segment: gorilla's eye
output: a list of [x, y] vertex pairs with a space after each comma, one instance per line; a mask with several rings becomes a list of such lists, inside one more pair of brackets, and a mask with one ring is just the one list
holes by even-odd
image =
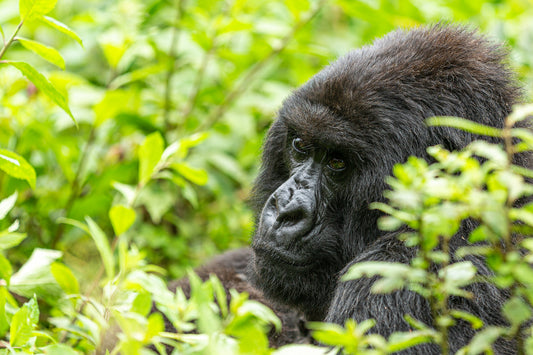
[[338, 172], [342, 171], [346, 168], [346, 164], [344, 161], [344, 160], [337, 158], [333, 158], [331, 159], [330, 159], [327, 165], [331, 170]]
[[303, 139], [299, 138], [295, 138], [292, 142], [292, 147], [293, 145], [294, 150], [301, 154], [307, 154], [308, 148], [309, 150], [309, 145], [304, 142]]

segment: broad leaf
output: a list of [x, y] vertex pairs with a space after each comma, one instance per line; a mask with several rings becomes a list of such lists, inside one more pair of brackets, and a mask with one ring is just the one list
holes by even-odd
[[9, 175], [16, 178], [26, 180], [33, 190], [35, 188], [35, 184], [36, 176], [35, 171], [31, 165], [22, 157], [10, 151], [4, 149], [0, 149], [0, 170], [2, 170]]
[[53, 10], [58, 0], [19, 0], [19, 10], [21, 21], [31, 20], [36, 18], [40, 18], [48, 13]]
[[86, 217], [86, 221], [89, 228], [90, 234], [93, 239], [102, 259], [105, 269], [107, 277], [111, 280], [114, 276], [114, 261], [112, 252], [106, 235], [101, 229], [90, 217]]
[[72, 30], [66, 25], [59, 21], [53, 18], [46, 16], [41, 17], [41, 21], [52, 27], [57, 30], [65, 34], [71, 38], [75, 40], [83, 47], [83, 44], [81, 38]]
[[145, 140], [139, 149], [139, 182], [143, 185], [147, 183], [150, 179], [153, 173], [155, 168], [160, 160], [164, 150], [164, 143], [162, 138], [159, 132], [155, 132], [147, 136]]
[[11, 278], [9, 290], [24, 297], [31, 297], [36, 294], [53, 304], [59, 299], [62, 292], [59, 286], [50, 271], [50, 265], [55, 261], [62, 256], [62, 252], [55, 250], [35, 249], [29, 259]]
[[18, 196], [18, 194], [16, 190], [13, 194], [6, 198], [0, 201], [0, 220], [4, 218], [14, 206]]
[[55, 49], [33, 40], [18, 37], [17, 40], [27, 49], [35, 53], [40, 56], [44, 59], [57, 66], [64, 70], [65, 68], [65, 62], [63, 58], [59, 52]]
[[120, 205], [114, 205], [109, 212], [109, 217], [116, 235], [118, 236], [128, 230], [134, 222], [136, 216], [135, 211], [131, 208], [126, 206]]
[[13, 347], [18, 347], [26, 344], [32, 336], [32, 333], [38, 322], [39, 312], [36, 300], [33, 298], [22, 306], [15, 314], [12, 319], [10, 329], [10, 345]]
[[50, 267], [51, 272], [57, 282], [63, 291], [67, 294], [79, 294], [79, 285], [78, 281], [70, 269], [66, 266], [58, 262], [54, 262]]
[[41, 74], [34, 68], [28, 64], [23, 62], [9, 61], [4, 62], [11, 65], [16, 68], [25, 76], [40, 90], [46, 95], [62, 109], [68, 114], [77, 125], [77, 123], [68, 106], [66, 98]]

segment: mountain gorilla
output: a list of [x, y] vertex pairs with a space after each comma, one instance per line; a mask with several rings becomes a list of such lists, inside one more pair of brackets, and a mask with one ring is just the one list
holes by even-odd
[[[257, 217], [252, 246], [254, 253], [249, 269], [251, 282], [265, 293], [266, 297], [302, 311], [308, 320], [322, 320], [342, 324], [350, 317], [359, 321], [370, 318], [376, 319], [376, 325], [371, 331], [387, 336], [396, 331], [408, 331], [410, 327], [403, 318], [406, 313], [431, 326], [433, 322], [428, 302], [414, 291], [402, 290], [383, 295], [370, 292], [374, 279], [365, 278], [342, 283], [339, 279], [353, 263], [365, 261], [385, 261], [409, 263], [417, 253], [397, 238], [399, 233], [385, 233], [377, 229], [377, 220], [383, 213], [369, 208], [371, 202], [384, 201], [385, 177], [391, 174], [394, 163], [403, 163], [412, 155], [431, 160], [425, 148], [439, 144], [449, 150], [458, 150], [480, 137], [448, 127], [428, 127], [423, 121], [430, 116], [460, 116], [482, 124], [501, 128], [521, 92], [505, 62], [506, 51], [469, 29], [443, 25], [408, 30], [397, 30], [367, 46], [349, 53], [321, 71], [286, 99], [265, 140], [262, 167], [253, 191], [253, 201]], [[481, 318], [486, 325], [505, 325], [499, 309], [507, 297], [506, 292], [486, 283], [476, 283], [469, 288], [474, 298], [450, 297], [450, 307], [465, 310]], [[460, 321], [450, 329], [450, 348], [455, 352], [472, 338], [474, 332], [468, 323]], [[452, 251], [468, 243], [462, 236], [468, 236], [475, 226], [467, 220], [452, 241]], [[409, 354], [440, 353], [436, 344], [423, 344], [404, 352]], [[490, 271], [481, 257], [469, 257], [480, 273], [489, 275]], [[512, 343], [501, 341], [493, 349], [498, 353], [511, 353]], [[525, 165], [527, 158], [522, 156], [515, 163]]]

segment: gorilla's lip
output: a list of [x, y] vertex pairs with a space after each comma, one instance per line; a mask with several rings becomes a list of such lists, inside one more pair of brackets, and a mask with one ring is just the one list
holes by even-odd
[[309, 259], [298, 257], [291, 253], [285, 250], [276, 248], [266, 247], [253, 247], [255, 254], [261, 258], [266, 259], [273, 263], [279, 262], [291, 267], [295, 269], [307, 269], [312, 267], [316, 264], [317, 260]]

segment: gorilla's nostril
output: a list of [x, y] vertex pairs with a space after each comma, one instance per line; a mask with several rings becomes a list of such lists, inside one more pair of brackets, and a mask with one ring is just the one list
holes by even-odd
[[305, 218], [305, 214], [304, 211], [299, 209], [300, 210], [296, 210], [288, 211], [284, 213], [280, 213], [279, 217], [278, 215], [278, 220], [282, 223], [288, 223], [293, 224], [298, 222]]

